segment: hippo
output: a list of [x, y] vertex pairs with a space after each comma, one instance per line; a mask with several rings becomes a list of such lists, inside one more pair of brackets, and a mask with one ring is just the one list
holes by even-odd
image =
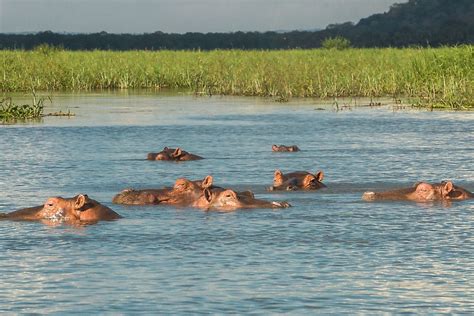
[[148, 189], [136, 190], [132, 188], [128, 188], [123, 190], [119, 193], [114, 196], [111, 202], [115, 204], [134, 205], [148, 205], [159, 204], [161, 197], [168, 193], [173, 188], [165, 187], [161, 189]]
[[425, 182], [416, 183], [412, 188], [405, 188], [382, 192], [365, 192], [362, 196], [362, 200], [367, 201], [411, 201], [418, 202], [441, 201], [456, 201], [474, 198], [474, 194], [463, 188], [455, 185], [450, 181], [443, 181], [440, 183], [436, 183], [432, 184]]
[[20, 220], [33, 221], [38, 220], [47, 223], [94, 223], [100, 221], [107, 221], [121, 218], [121, 216], [106, 206], [90, 198], [85, 194], [80, 194], [72, 198], [52, 197], [48, 198], [44, 205], [22, 209], [12, 212], [0, 215], [0, 219]]
[[272, 151], [275, 152], [296, 152], [301, 150], [295, 145], [290, 146], [280, 145], [274, 145], [276, 144], [272, 145]]
[[295, 190], [316, 190], [327, 187], [322, 182], [324, 175], [323, 171], [319, 171], [314, 174], [304, 171], [298, 171], [290, 173], [284, 174], [279, 170], [276, 170], [274, 174], [273, 186], [269, 188], [270, 191], [277, 190], [286, 190], [290, 191]]
[[147, 158], [147, 160], [152, 160], [175, 161], [185, 161], [200, 160], [204, 158], [190, 153], [186, 151], [185, 151], [180, 148], [179, 147], [175, 149], [173, 148], [164, 147], [162, 151], [158, 153], [148, 153]]
[[233, 211], [239, 209], [273, 208], [286, 208], [292, 206], [286, 201], [279, 202], [256, 199], [254, 195], [251, 191], [237, 192], [231, 189], [217, 188], [208, 188], [204, 190], [202, 196], [191, 206], [206, 210]]
[[185, 178], [177, 179], [173, 187], [165, 187], [161, 189], [144, 189], [142, 190], [126, 189], [114, 196], [112, 202], [116, 204], [135, 205], [145, 205], [168, 204], [180, 206], [188, 206], [198, 199], [204, 189], [213, 187], [213, 177], [209, 175], [204, 178], [205, 179], [192, 181]]

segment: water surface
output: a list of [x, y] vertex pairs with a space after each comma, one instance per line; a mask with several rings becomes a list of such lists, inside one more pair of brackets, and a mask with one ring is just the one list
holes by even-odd
[[[336, 112], [331, 104], [320, 104], [312, 100], [298, 100], [282, 104], [268, 99], [120, 93], [54, 95], [54, 105], [45, 111], [70, 110], [77, 114], [74, 118], [46, 117], [40, 122], [0, 126], [0, 212], [42, 204], [48, 196], [70, 197], [84, 192], [122, 214], [125, 219], [79, 228], [18, 222], [0, 222], [0, 312], [7, 313], [185, 313], [314, 313], [335, 314], [412, 312], [417, 313], [474, 313], [474, 201], [449, 204], [365, 203], [359, 199], [363, 192], [411, 185], [419, 180], [436, 181], [450, 179], [472, 191], [474, 187], [474, 113], [459, 112], [393, 111], [392, 107], [354, 108]], [[111, 204], [112, 196], [126, 187], [145, 188], [171, 185], [177, 177], [202, 178], [212, 174], [216, 184], [241, 190], [250, 189], [260, 198], [289, 201], [294, 207], [282, 210], [258, 210], [221, 213], [163, 207], [125, 207]], [[298, 170], [323, 171], [328, 189], [322, 192], [266, 192], [276, 168], [286, 172]], [[147, 152], [178, 145], [208, 159], [186, 163], [151, 162], [144, 160]], [[271, 144], [298, 145], [303, 151], [296, 153], [271, 153]]]

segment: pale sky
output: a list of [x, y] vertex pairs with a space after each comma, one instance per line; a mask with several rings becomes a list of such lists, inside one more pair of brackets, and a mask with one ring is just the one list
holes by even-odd
[[0, 0], [0, 33], [42, 31], [88, 33], [104, 31], [111, 33], [151, 33], [157, 31], [169, 33], [204, 32], [266, 31], [279, 30], [311, 30], [317, 28], [324, 28], [329, 24], [351, 21], [355, 22], [372, 14], [386, 12], [393, 3], [407, 2], [407, 0], [128, 0]]

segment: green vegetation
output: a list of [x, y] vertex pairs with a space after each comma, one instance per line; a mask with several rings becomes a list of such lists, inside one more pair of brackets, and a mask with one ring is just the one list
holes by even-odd
[[460, 46], [451, 48], [363, 49], [329, 50], [246, 51], [236, 50], [202, 52], [198, 51], [137, 51], [119, 52], [105, 51], [77, 52], [49, 49], [33, 51], [0, 51], [0, 91], [58, 90], [81, 91], [100, 89], [154, 88], [184, 89], [199, 94], [211, 94], [257, 96], [267, 96], [282, 100], [294, 97], [382, 97], [411, 98], [418, 104], [423, 106], [461, 109], [474, 107], [474, 46]]
[[33, 92], [33, 100], [32, 104], [15, 105], [11, 98], [6, 98], [0, 101], [0, 122], [5, 122], [18, 120], [37, 119], [41, 117], [43, 113], [44, 106], [43, 104], [45, 99], [43, 98], [37, 99], [35, 94]]
[[342, 50], [347, 49], [351, 47], [351, 44], [349, 40], [341, 36], [337, 36], [335, 37], [331, 37], [324, 40], [323, 40], [322, 44], [322, 48], [327, 49], [331, 49]]

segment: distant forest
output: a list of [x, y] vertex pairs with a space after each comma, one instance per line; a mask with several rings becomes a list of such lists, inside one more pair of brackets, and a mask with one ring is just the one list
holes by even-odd
[[474, 0], [411, 0], [406, 3], [393, 5], [388, 12], [381, 14], [376, 14], [361, 20], [356, 24], [350, 22], [330, 25], [324, 30], [318, 31], [266, 32], [202, 33], [171, 34], [159, 32], [140, 34], [111, 34], [104, 32], [88, 34], [61, 34], [48, 31], [31, 34], [0, 34], [0, 49], [21, 49], [30, 50], [42, 44], [60, 47], [69, 50], [161, 50], [165, 49], [174, 50], [254, 49], [269, 49], [320, 48], [324, 39], [341, 36], [351, 41], [353, 47], [392, 47], [425, 46], [437, 47], [443, 45], [474, 44]]

